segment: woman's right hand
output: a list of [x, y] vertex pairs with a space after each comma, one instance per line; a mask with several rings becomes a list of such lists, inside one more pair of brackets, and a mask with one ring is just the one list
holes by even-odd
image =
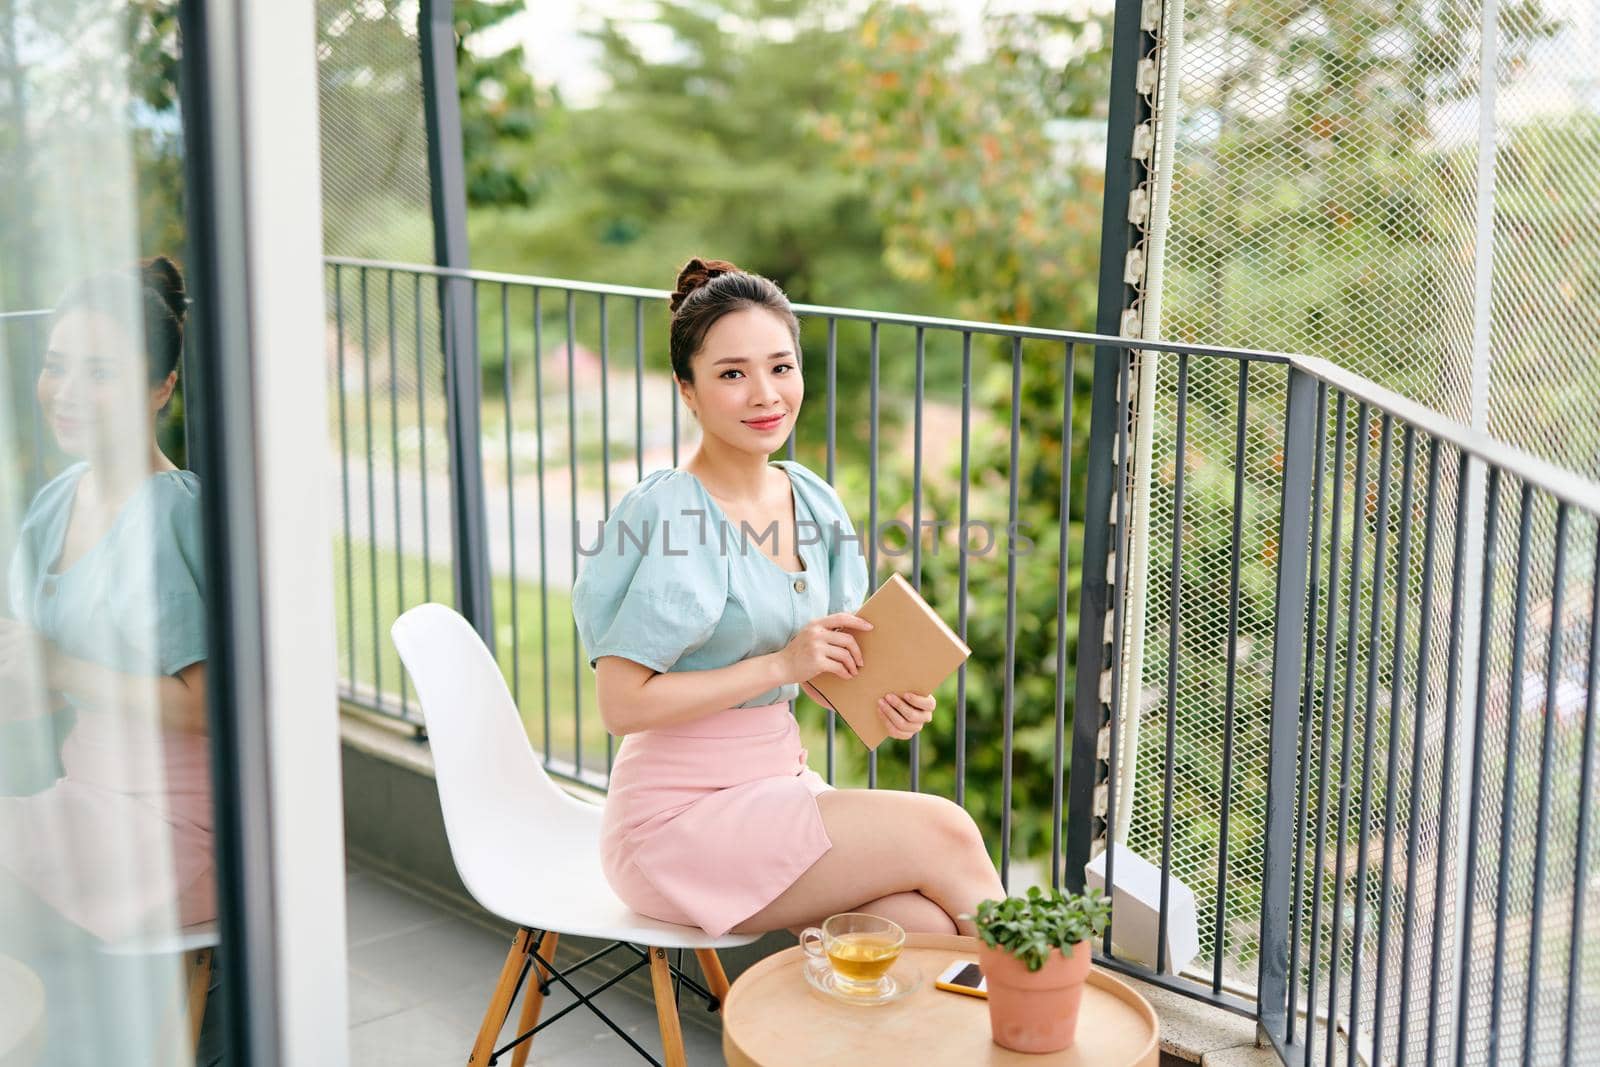
[[839, 612], [818, 618], [805, 625], [779, 654], [782, 666], [784, 684], [804, 682], [822, 673], [829, 673], [846, 678], [854, 676], [865, 663], [853, 631], [865, 631], [873, 628], [871, 623], [850, 612]]

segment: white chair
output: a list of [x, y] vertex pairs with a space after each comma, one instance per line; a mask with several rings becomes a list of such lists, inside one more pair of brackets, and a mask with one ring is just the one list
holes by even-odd
[[[582, 1003], [651, 1063], [657, 1062], [589, 999], [641, 967], [649, 966], [668, 1067], [686, 1064], [673, 977], [705, 998], [711, 1011], [719, 1008], [729, 986], [715, 949], [752, 943], [753, 935], [709, 937], [700, 929], [653, 920], [633, 912], [616, 898], [602, 872], [599, 852], [602, 806], [579, 799], [556, 785], [537, 759], [498, 665], [472, 626], [455, 611], [435, 603], [409, 609], [393, 623], [391, 634], [423, 708], [451, 855], [466, 888], [482, 907], [518, 926], [468, 1061], [469, 1065], [491, 1064], [514, 1046], [513, 1067], [525, 1064], [532, 1035]], [[620, 947], [641, 958], [589, 994], [578, 992], [567, 975]], [[562, 933], [610, 941], [609, 947], [562, 972], [553, 966], [557, 939]], [[524, 1001], [516, 1040], [499, 1050], [493, 1047], [531, 964], [539, 972]], [[541, 1023], [537, 1020], [551, 979], [561, 982], [578, 1001]], [[668, 960], [667, 949], [694, 949], [710, 989], [702, 988]]]

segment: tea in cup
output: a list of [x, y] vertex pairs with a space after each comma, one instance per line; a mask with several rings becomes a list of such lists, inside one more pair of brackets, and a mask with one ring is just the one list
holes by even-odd
[[820, 927], [808, 927], [800, 936], [801, 947], [814, 960], [826, 959], [834, 975], [834, 984], [841, 992], [858, 995], [876, 995], [884, 990], [888, 973], [905, 944], [904, 929], [888, 919], [864, 913], [843, 913], [830, 916]]

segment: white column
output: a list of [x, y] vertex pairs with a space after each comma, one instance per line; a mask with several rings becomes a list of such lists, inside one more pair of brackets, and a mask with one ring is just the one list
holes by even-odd
[[235, 0], [240, 64], [238, 114], [242, 134], [250, 341], [254, 388], [259, 529], [232, 533], [259, 539], [267, 739], [280, 1063], [340, 1066], [348, 1062], [341, 764], [338, 725], [332, 550], [328, 532], [325, 335], [315, 14], [313, 0]]

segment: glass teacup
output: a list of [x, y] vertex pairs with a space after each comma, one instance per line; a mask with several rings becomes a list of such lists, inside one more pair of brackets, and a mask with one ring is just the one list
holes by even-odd
[[884, 991], [888, 981], [887, 975], [905, 944], [905, 932], [899, 925], [885, 918], [865, 913], [841, 913], [828, 917], [820, 927], [808, 927], [800, 935], [800, 946], [814, 960], [826, 959], [834, 975], [834, 985], [842, 992], [854, 995], [875, 995]]

